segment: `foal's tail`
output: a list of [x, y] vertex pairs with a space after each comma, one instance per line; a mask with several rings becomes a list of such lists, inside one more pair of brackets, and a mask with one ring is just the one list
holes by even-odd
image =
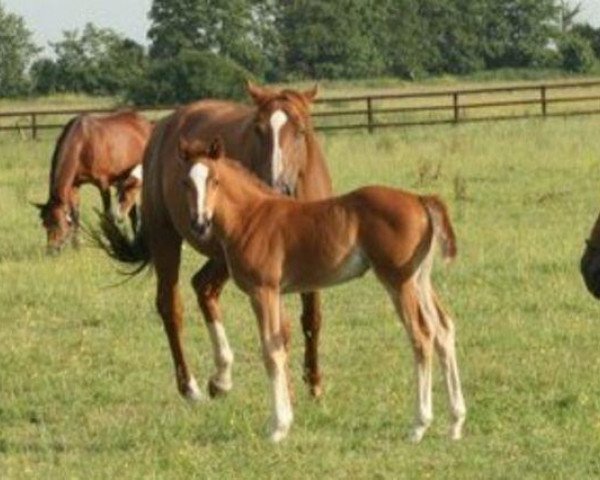
[[421, 196], [421, 200], [431, 220], [434, 234], [440, 244], [444, 260], [449, 261], [455, 258], [457, 253], [456, 238], [454, 231], [448, 212], [446, 204], [437, 196]]

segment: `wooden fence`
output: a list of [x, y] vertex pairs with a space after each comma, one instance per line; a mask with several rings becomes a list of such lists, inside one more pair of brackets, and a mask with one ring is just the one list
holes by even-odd
[[[600, 113], [600, 79], [578, 82], [533, 84], [467, 89], [424, 91], [325, 98], [317, 100], [313, 116], [317, 130], [324, 131], [354, 129], [364, 129], [371, 133], [376, 129], [388, 127], [401, 127], [519, 119], [524, 118], [596, 114]], [[61, 128], [70, 117], [82, 113], [102, 113], [114, 110], [106, 108], [74, 109], [0, 112], [0, 131], [20, 131], [23, 136], [28, 132], [33, 139], [37, 138], [40, 131]], [[173, 110], [176, 106], [138, 108], [150, 117], [157, 117]]]

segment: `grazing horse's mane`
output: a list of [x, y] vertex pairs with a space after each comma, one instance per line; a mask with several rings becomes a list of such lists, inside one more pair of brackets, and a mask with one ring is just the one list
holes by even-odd
[[76, 116], [70, 120], [65, 126], [62, 131], [56, 143], [51, 160], [51, 165], [49, 177], [49, 194], [50, 200], [53, 196], [52, 192], [54, 181], [54, 177], [59, 163], [60, 153], [64, 142], [68, 134], [76, 121], [80, 120], [80, 116]]

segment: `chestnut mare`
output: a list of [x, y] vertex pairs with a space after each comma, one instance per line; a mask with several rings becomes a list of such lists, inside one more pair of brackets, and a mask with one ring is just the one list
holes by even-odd
[[[222, 348], [226, 340], [218, 299], [229, 275], [221, 246], [211, 239], [199, 240], [187, 208], [182, 181], [188, 173], [179, 156], [179, 139], [182, 135], [188, 138], [220, 136], [224, 140], [231, 158], [243, 165], [265, 182], [286, 193], [301, 199], [321, 199], [331, 195], [331, 180], [310, 120], [310, 108], [317, 91], [273, 90], [248, 83], [247, 88], [255, 106], [215, 100], [204, 100], [184, 106], [157, 124], [149, 142], [144, 159], [144, 184], [142, 188], [142, 230], [133, 241], [125, 236], [109, 218], [100, 222], [104, 235], [104, 247], [108, 254], [121, 261], [133, 263], [153, 264], [157, 277], [156, 304], [165, 326], [173, 359], [179, 392], [191, 401], [200, 398], [199, 388], [186, 363], [181, 338], [183, 319], [182, 303], [179, 291], [179, 269], [183, 240], [210, 258], [193, 277], [192, 283], [213, 344], [217, 374], [209, 378], [208, 389], [211, 396], [226, 392], [232, 388], [231, 378], [219, 372], [230, 370], [234, 358], [229, 348]], [[302, 294], [302, 325], [305, 338], [305, 378], [313, 395], [320, 396], [321, 380], [318, 363], [318, 344], [321, 321], [319, 293], [309, 291]]]
[[141, 164], [144, 150], [152, 129], [152, 124], [139, 114], [129, 111], [125, 111], [103, 116], [79, 115], [68, 122], [57, 141], [52, 158], [49, 180], [49, 198], [45, 204], [34, 204], [40, 211], [40, 216], [47, 233], [47, 247], [49, 253], [57, 253], [71, 236], [76, 246], [78, 242], [79, 216], [79, 189], [82, 184], [93, 183], [100, 191], [105, 213], [111, 212], [111, 201], [110, 186], [115, 185], [118, 191], [120, 216], [130, 215], [132, 223], [136, 223], [136, 211], [133, 207], [141, 189]]
[[586, 286], [588, 290], [595, 298], [600, 299], [600, 214], [596, 220], [591, 232], [589, 239], [586, 242], [586, 247], [580, 263], [580, 269]]
[[[371, 267], [390, 296], [412, 343], [416, 368], [417, 390], [417, 410], [411, 440], [419, 442], [432, 420], [432, 356], [435, 348], [441, 361], [453, 420], [450, 430], [451, 439], [460, 439], [466, 414], [455, 351], [455, 330], [452, 320], [441, 306], [430, 280], [433, 257], [434, 238], [440, 242], [444, 259], [452, 259], [456, 254], [455, 237], [445, 204], [435, 196], [419, 196], [399, 190], [380, 186], [365, 187], [341, 196], [318, 201], [299, 201], [281, 196], [264, 187], [237, 164], [224, 157], [224, 148], [219, 138], [207, 148], [199, 139], [189, 142], [182, 137], [180, 144], [182, 162], [187, 165], [183, 184], [187, 193], [186, 204], [198, 241], [211, 236], [217, 239], [224, 251], [228, 269], [237, 286], [248, 295], [257, 317], [265, 364], [271, 383], [274, 408], [271, 439], [278, 442], [287, 435], [293, 418], [289, 389], [287, 358], [289, 343], [289, 327], [281, 315], [280, 294], [313, 290], [345, 282], [362, 275]], [[214, 336], [219, 358], [230, 358], [230, 352], [224, 332]], [[230, 382], [230, 364], [219, 363], [216, 382]]]

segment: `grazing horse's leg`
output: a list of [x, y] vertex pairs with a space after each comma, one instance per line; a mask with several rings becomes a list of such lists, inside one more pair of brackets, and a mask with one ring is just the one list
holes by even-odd
[[450, 411], [453, 421], [449, 432], [452, 439], [460, 439], [462, 436], [462, 429], [466, 415], [466, 409], [462, 391], [455, 349], [455, 331], [454, 322], [443, 308], [439, 301], [435, 292], [432, 292], [432, 298], [439, 320], [438, 328], [435, 339], [435, 345], [439, 358], [445, 380], [446, 389], [448, 394]]
[[72, 229], [73, 233], [72, 238], [72, 244], [74, 248], [79, 248], [81, 244], [79, 236], [80, 220], [80, 200], [79, 187], [74, 186], [71, 191], [70, 198], [70, 213], [72, 221]]
[[432, 400], [432, 363], [434, 332], [434, 327], [431, 323], [431, 319], [420, 305], [418, 288], [415, 278], [409, 278], [398, 288], [387, 287], [390, 295], [409, 337], [413, 350], [415, 362], [415, 372], [417, 383], [417, 401], [414, 425], [409, 439], [416, 443], [421, 440], [433, 419]]
[[280, 297], [279, 292], [264, 288], [258, 290], [251, 295], [252, 306], [257, 317], [262, 346], [264, 363], [272, 385], [273, 406], [274, 410], [270, 435], [272, 441], [277, 442], [286, 437], [293, 420], [293, 415], [290, 394], [288, 389], [287, 368], [286, 333], [280, 317]]
[[322, 394], [321, 374], [319, 370], [318, 357], [318, 346], [322, 317], [321, 319], [320, 292], [312, 292], [301, 295], [302, 303], [302, 314], [301, 318], [302, 328], [305, 340], [304, 380], [308, 383], [310, 392], [315, 398], [319, 398]]
[[99, 188], [102, 200], [103, 208], [104, 213], [113, 217], [112, 207], [111, 202], [111, 195], [110, 188], [106, 185], [99, 185], [98, 189]]
[[157, 287], [156, 306], [162, 318], [169, 343], [174, 363], [178, 390], [186, 398], [191, 401], [196, 401], [200, 399], [201, 395], [195, 379], [190, 373], [185, 360], [180, 336], [183, 322], [183, 307], [178, 285], [181, 254], [181, 238], [171, 229], [163, 227], [158, 238], [149, 244], [157, 277]]
[[226, 265], [222, 261], [211, 259], [193, 277], [192, 284], [197, 296], [199, 306], [203, 314], [206, 325], [208, 329], [213, 347], [215, 365], [217, 370], [209, 379], [208, 388], [210, 396], [215, 397], [231, 390], [232, 386], [231, 370], [233, 362], [233, 356], [221, 318], [221, 313], [218, 302], [221, 291], [229, 276]]

